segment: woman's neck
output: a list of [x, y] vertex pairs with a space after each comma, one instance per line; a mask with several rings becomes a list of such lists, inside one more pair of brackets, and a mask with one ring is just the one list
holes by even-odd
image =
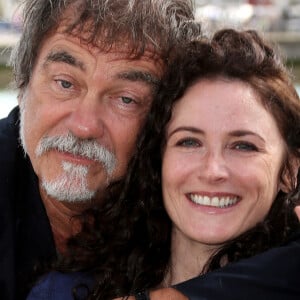
[[163, 285], [168, 286], [176, 284], [190, 279], [197, 276], [202, 273], [205, 266], [208, 261], [218, 248], [218, 246], [214, 246], [210, 245], [202, 244], [196, 241], [191, 240], [187, 238], [178, 230], [173, 228], [172, 232], [171, 255], [169, 270], [165, 278]]

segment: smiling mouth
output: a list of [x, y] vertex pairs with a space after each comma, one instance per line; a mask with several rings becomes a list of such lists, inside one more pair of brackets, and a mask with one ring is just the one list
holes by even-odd
[[189, 197], [190, 200], [194, 203], [200, 205], [213, 207], [220, 208], [227, 208], [232, 206], [236, 204], [240, 199], [239, 197], [235, 196], [229, 196], [219, 197], [215, 196], [211, 197], [205, 195], [205, 196], [198, 195], [194, 194], [190, 194]]

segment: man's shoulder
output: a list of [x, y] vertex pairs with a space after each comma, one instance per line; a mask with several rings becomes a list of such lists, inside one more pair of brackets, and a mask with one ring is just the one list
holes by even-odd
[[8, 117], [0, 120], [0, 163], [1, 167], [0, 172], [0, 199], [6, 198], [6, 192], [11, 190], [14, 180], [16, 173], [16, 169], [17, 157], [20, 157], [19, 152], [23, 156], [22, 150], [19, 141], [19, 110], [16, 106], [16, 108], [12, 110]]
[[15, 291], [14, 279], [15, 275], [15, 255], [16, 251], [15, 238], [15, 232], [16, 224], [14, 195], [17, 190], [16, 181], [16, 153], [18, 150], [18, 110], [16, 107], [9, 115], [8, 117], [0, 120], [0, 202], [0, 253], [1, 251], [0, 264], [1, 271], [0, 274], [0, 283], [1, 287], [0, 292], [0, 299], [13, 299]]
[[6, 118], [0, 120], [0, 160], [4, 162], [10, 160], [14, 158], [14, 154], [19, 146], [19, 111], [18, 107], [15, 107]]
[[9, 114], [6, 118], [0, 119], [0, 138], [8, 138], [12, 136], [12, 135], [15, 136], [19, 129], [19, 108], [17, 107], [15, 107]]

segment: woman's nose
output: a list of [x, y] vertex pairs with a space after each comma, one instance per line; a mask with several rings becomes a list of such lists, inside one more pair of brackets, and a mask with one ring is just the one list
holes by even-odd
[[203, 158], [201, 172], [203, 177], [207, 180], [212, 182], [216, 182], [225, 180], [228, 176], [228, 167], [222, 153], [216, 152], [208, 152]]

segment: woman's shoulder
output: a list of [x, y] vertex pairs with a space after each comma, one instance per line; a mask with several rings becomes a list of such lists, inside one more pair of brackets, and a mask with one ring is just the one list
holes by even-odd
[[87, 296], [88, 292], [92, 287], [94, 283], [93, 277], [85, 273], [78, 272], [72, 273], [63, 273], [55, 271], [56, 272], [51, 272], [41, 278], [32, 289], [27, 298], [27, 300], [75, 300], [74, 295], [76, 295], [76, 299], [83, 299]]

